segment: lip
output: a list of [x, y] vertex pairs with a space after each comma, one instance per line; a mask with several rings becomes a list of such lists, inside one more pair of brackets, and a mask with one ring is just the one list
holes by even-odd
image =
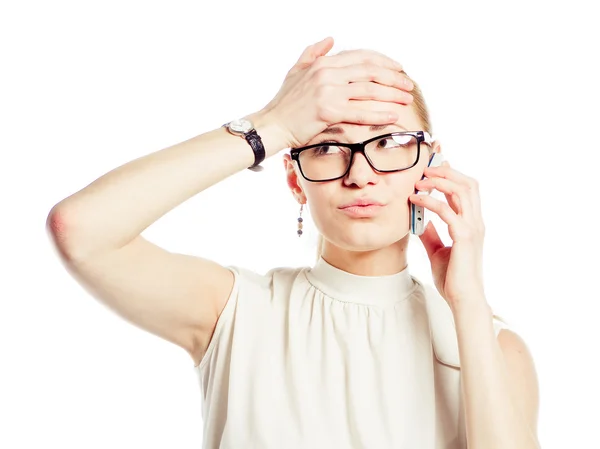
[[381, 210], [385, 206], [381, 205], [371, 204], [372, 205], [360, 206], [351, 206], [340, 208], [341, 212], [342, 212], [351, 217], [358, 218], [364, 218], [376, 216]]
[[369, 198], [358, 198], [347, 204], [338, 207], [341, 209], [344, 209], [350, 207], [361, 206], [361, 207], [374, 205], [375, 206], [384, 206], [384, 204], [376, 200]]
[[384, 206], [386, 205], [378, 201], [370, 198], [357, 198], [351, 202], [343, 205], [339, 207], [342, 212], [351, 217], [358, 218], [363, 218], [376, 216], [381, 210]]

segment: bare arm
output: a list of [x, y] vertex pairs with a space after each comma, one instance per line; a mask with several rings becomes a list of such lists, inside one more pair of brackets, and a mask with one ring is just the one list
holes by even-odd
[[[105, 174], [81, 190], [61, 201], [53, 207], [48, 217], [48, 228], [59, 252], [69, 260], [87, 259], [92, 255], [120, 248], [132, 241], [153, 223], [175, 207], [211, 186], [248, 167], [255, 161], [250, 145], [244, 139], [230, 134], [223, 128], [219, 128], [175, 145], [131, 161]], [[267, 115], [259, 112], [248, 116], [254, 123], [266, 149], [266, 157], [270, 157], [286, 147], [286, 142], [282, 134]]]
[[[109, 172], [53, 207], [47, 218], [48, 233], [66, 267], [76, 280], [102, 302], [130, 322], [186, 349], [197, 363], [205, 353], [218, 319], [232, 290], [234, 278], [229, 270], [208, 259], [169, 252], [144, 239], [141, 234], [145, 229], [175, 207], [207, 188], [252, 165], [255, 156], [245, 139], [230, 134], [222, 127], [129, 162]], [[327, 59], [323, 56], [332, 48], [333, 40], [326, 39], [307, 48], [290, 71], [276, 97], [260, 111], [249, 116], [262, 139], [267, 158], [288, 147], [303, 144], [333, 123], [388, 124], [397, 119], [385, 106], [390, 102], [406, 104], [413, 98], [404, 91], [409, 85], [398, 71], [402, 68], [389, 58], [367, 51], [347, 52]], [[354, 101], [354, 96], [374, 101]]]
[[[107, 173], [86, 187], [57, 204], [48, 215], [47, 226], [49, 236], [67, 270], [90, 294], [130, 323], [181, 347], [189, 353], [196, 365], [200, 362], [210, 342], [217, 321], [232, 290], [234, 278], [231, 272], [217, 263], [205, 258], [170, 252], [144, 239], [141, 232], [171, 209], [212, 185], [254, 163], [254, 154], [245, 139], [231, 134], [221, 127], [178, 144], [129, 162]], [[265, 145], [266, 158], [287, 147], [277, 128], [266, 114], [258, 113], [249, 115]]]

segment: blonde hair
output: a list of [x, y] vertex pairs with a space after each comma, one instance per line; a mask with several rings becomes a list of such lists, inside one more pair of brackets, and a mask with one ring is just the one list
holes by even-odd
[[[418, 83], [411, 78], [405, 71], [400, 71], [413, 82], [414, 88], [410, 92], [413, 96], [413, 101], [412, 106], [422, 125], [422, 130], [427, 132], [432, 135], [432, 129], [430, 117], [428, 109], [426, 105], [424, 97]], [[316, 259], [318, 261], [322, 254], [324, 243], [323, 235], [319, 233], [318, 238]], [[507, 325], [509, 324], [504, 319], [493, 313], [493, 318]], [[433, 150], [432, 146], [427, 145], [427, 147], [431, 156]]]

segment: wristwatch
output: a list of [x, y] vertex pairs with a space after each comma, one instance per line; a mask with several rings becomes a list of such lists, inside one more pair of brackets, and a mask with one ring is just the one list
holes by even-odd
[[256, 131], [252, 122], [245, 118], [237, 119], [223, 125], [231, 134], [245, 138], [251, 147], [254, 153], [255, 159], [254, 164], [247, 168], [254, 171], [262, 171], [263, 167], [259, 165], [266, 157], [265, 150], [261, 139]]

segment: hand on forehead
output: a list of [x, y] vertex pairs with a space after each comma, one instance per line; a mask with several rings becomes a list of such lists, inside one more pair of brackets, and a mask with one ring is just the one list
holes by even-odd
[[[379, 134], [384, 134], [390, 132], [423, 130], [423, 128], [416, 114], [411, 106], [395, 104], [390, 103], [390, 109], [394, 109], [398, 114], [399, 118], [395, 123], [387, 125], [378, 125], [342, 123], [333, 124], [317, 136], [313, 140], [320, 139], [328, 136], [335, 140], [346, 139], [344, 140], [360, 141]], [[372, 103], [374, 108], [382, 106], [376, 102], [365, 101], [361, 103]]]

